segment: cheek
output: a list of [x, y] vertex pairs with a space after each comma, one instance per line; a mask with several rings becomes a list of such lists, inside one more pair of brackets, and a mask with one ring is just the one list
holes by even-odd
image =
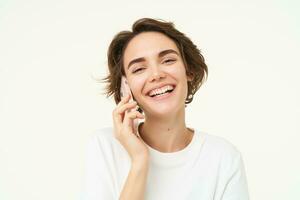
[[173, 78], [180, 79], [181, 79], [185, 77], [186, 76], [185, 67], [181, 64], [177, 64], [179, 65], [176, 65], [166, 69], [166, 72], [173, 76], [175, 77]]
[[137, 77], [133, 78], [130, 81], [131, 84], [130, 85], [131, 90], [134, 96], [139, 95], [143, 92], [143, 88], [145, 84], [146, 80], [146, 77], [142, 76]]

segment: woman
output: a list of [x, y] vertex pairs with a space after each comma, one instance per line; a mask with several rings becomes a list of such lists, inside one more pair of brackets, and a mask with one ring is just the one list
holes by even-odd
[[[113, 127], [104, 128], [95, 132], [89, 141], [87, 155], [87, 173], [85, 198], [92, 200], [100, 199], [107, 200], [113, 199], [136, 200], [146, 199], [151, 200], [199, 199], [206, 200], [245, 200], [249, 199], [245, 172], [242, 158], [240, 153], [232, 144], [221, 138], [186, 126], [185, 121], [185, 106], [193, 101], [193, 96], [207, 76], [207, 67], [200, 52], [190, 39], [176, 29], [173, 23], [148, 18], [144, 18], [133, 23], [132, 31], [122, 31], [114, 37], [109, 47], [108, 56], [109, 75], [104, 79], [107, 83], [107, 96], [113, 95], [117, 105], [113, 112]], [[122, 77], [125, 77], [134, 100], [130, 102], [130, 94], [121, 98], [120, 90]], [[135, 131], [133, 120], [143, 120]]]

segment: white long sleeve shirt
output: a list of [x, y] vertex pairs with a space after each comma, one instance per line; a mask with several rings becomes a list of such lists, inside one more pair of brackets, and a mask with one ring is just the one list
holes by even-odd
[[[145, 200], [249, 200], [248, 189], [245, 170], [241, 154], [236, 147], [221, 137], [212, 135], [206, 133], [195, 129], [195, 133], [191, 142], [183, 149], [179, 151], [170, 153], [165, 153], [155, 150], [145, 143], [148, 146], [150, 154], [150, 161], [146, 185], [145, 196]], [[83, 200], [118, 200], [130, 170], [131, 162], [129, 155], [126, 150], [122, 145], [114, 136], [112, 127], [107, 127], [95, 131], [91, 136], [87, 144], [86, 165], [86, 169], [83, 196]]]

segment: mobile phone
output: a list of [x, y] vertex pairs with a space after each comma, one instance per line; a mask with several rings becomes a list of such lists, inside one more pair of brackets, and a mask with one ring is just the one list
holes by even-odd
[[[127, 80], [125, 76], [122, 76], [121, 85], [120, 91], [121, 97], [127, 96], [129, 93], [130, 97], [129, 103], [130, 102], [134, 101], [133, 100], [133, 96], [129, 86]], [[136, 134], [138, 130], [137, 130], [139, 122], [139, 119], [134, 119], [133, 122], [133, 132]]]

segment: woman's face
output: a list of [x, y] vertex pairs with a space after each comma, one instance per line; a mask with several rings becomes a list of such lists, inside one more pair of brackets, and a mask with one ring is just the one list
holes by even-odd
[[[184, 108], [186, 96], [187, 96], [187, 78], [184, 65], [179, 51], [175, 43], [169, 38], [162, 33], [154, 32], [143, 32], [134, 37], [129, 43], [124, 52], [124, 68], [130, 88], [135, 99], [143, 110], [146, 116], [159, 116], [175, 114], [178, 109]], [[165, 88], [170, 89], [175, 88], [172, 92], [160, 96], [150, 97], [154, 94], [164, 92]], [[154, 90], [159, 87], [162, 90]]]

